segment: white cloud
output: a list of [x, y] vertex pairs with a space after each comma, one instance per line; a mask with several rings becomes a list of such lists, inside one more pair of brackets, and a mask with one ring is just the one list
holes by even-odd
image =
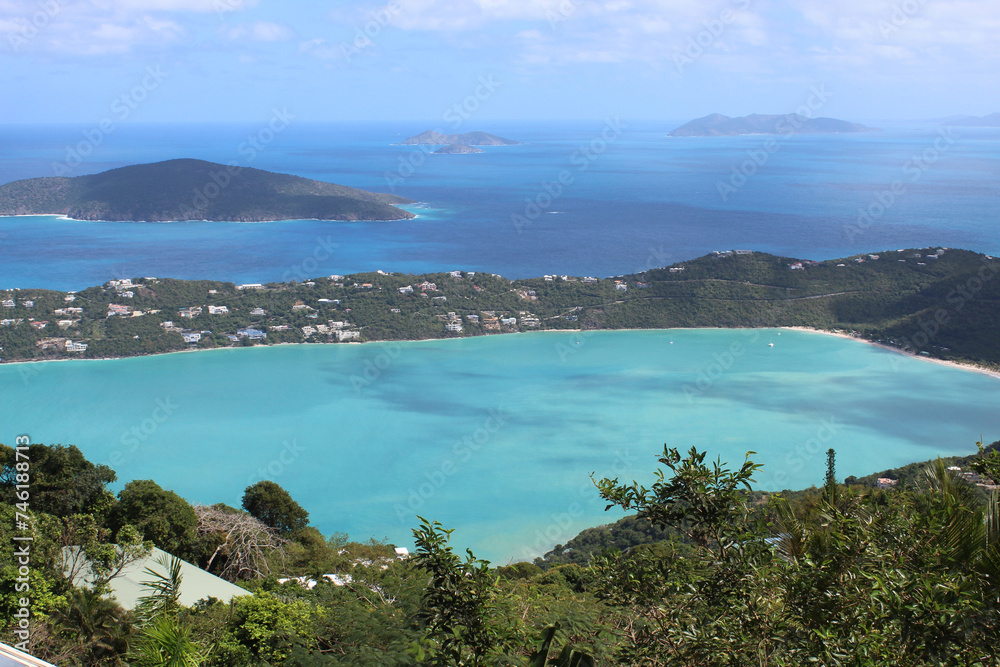
[[232, 41], [246, 40], [266, 42], [288, 41], [295, 38], [295, 31], [288, 26], [272, 22], [256, 21], [256, 22], [240, 24], [225, 30], [225, 36]]
[[255, 5], [257, 0], [115, 0], [113, 6], [123, 11], [143, 12], [152, 11], [183, 12], [215, 12], [238, 11]]

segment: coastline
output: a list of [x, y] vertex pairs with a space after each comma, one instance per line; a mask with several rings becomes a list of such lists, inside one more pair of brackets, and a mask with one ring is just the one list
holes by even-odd
[[[664, 329], [646, 328], [597, 329], [546, 329], [471, 336], [463, 336], [443, 338], [424, 338], [359, 341], [339, 343], [321, 342], [284, 342], [250, 346], [250, 348], [239, 347], [193, 348], [157, 353], [119, 357], [42, 359], [7, 361], [0, 361], [0, 366], [28, 364], [41, 364], [54, 362], [105, 361], [132, 359], [201, 352], [308, 345], [326, 346], [359, 345], [456, 340], [460, 340], [493, 336], [507, 336], [523, 334], [549, 334], [560, 333], [569, 335], [584, 336], [600, 332], [637, 331], [659, 332], [712, 330], [717, 331], [728, 330], [735, 331], [749, 329], [745, 327], [673, 327]], [[774, 327], [759, 327], [760, 330], [776, 329], [826, 335], [866, 344], [922, 361], [926, 361], [961, 370], [976, 372], [1000, 380], [1000, 371], [968, 363], [940, 359], [914, 354], [894, 347], [842, 332], [801, 326], [778, 326]]]
[[972, 371], [987, 375], [1000, 380], [1000, 372], [992, 369], [974, 364], [941, 359], [920, 355], [898, 348], [857, 336], [853, 336], [846, 333], [801, 326], [786, 326], [778, 328], [809, 333], [817, 333], [856, 341], [919, 360], [968, 371]]

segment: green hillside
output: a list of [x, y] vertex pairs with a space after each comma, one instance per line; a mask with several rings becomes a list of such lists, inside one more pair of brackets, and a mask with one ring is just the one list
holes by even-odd
[[50, 177], [22, 180], [0, 186], [0, 215], [61, 214], [80, 220], [147, 221], [206, 220], [251, 222], [293, 219], [362, 220], [395, 220], [413, 218], [412, 214], [393, 205], [413, 202], [394, 195], [374, 193], [305, 178], [244, 167], [237, 167], [190, 159], [177, 159], [157, 163], [128, 166], [96, 174], [76, 177]]
[[[4, 361], [72, 356], [119, 357], [186, 349], [180, 332], [163, 329], [164, 320], [203, 334], [194, 346], [207, 347], [250, 344], [248, 339], [230, 340], [241, 328], [256, 327], [268, 334], [260, 343], [335, 341], [336, 330], [310, 332], [310, 328], [338, 321], [360, 341], [442, 338], [538, 330], [575, 330], [699, 327], [768, 327], [799, 326], [841, 331], [928, 357], [1000, 367], [1000, 279], [1000, 260], [965, 250], [912, 249], [822, 262], [800, 262], [762, 253], [711, 255], [675, 266], [617, 278], [599, 279], [553, 276], [514, 281], [490, 274], [463, 272], [418, 275], [369, 273], [268, 284], [256, 289], [241, 289], [229, 282], [138, 279], [129, 287], [93, 287], [74, 295], [32, 288], [0, 293], [12, 306], [0, 308], [0, 342]], [[55, 336], [89, 343], [86, 352], [66, 353], [42, 341]], [[127, 316], [108, 314], [112, 305], [127, 307]], [[201, 307], [191, 318], [180, 318], [180, 309]], [[226, 307], [225, 314], [210, 314], [208, 306]]]

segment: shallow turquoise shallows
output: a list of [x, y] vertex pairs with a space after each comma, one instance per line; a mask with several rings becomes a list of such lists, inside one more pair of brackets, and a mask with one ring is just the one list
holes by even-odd
[[748, 449], [766, 466], [756, 478], [763, 489], [798, 488], [823, 482], [826, 449], [836, 449], [838, 476], [859, 475], [938, 455], [973, 452], [978, 438], [1000, 439], [1000, 382], [994, 377], [917, 360], [847, 339], [785, 330], [675, 330], [530, 334], [402, 343], [262, 347], [118, 360], [0, 366], [0, 441], [11, 444], [17, 434], [28, 433], [35, 442], [77, 444], [90, 459], [112, 465], [122, 481], [151, 478], [194, 502], [239, 504], [245, 486], [260, 479], [274, 479], [310, 512], [311, 521], [327, 534], [342, 530], [355, 539], [378, 538], [409, 546], [417, 513], [455, 528], [454, 542], [496, 562], [528, 558], [570, 538], [581, 529], [615, 519], [590, 482], [590, 474], [648, 481], [664, 443], [684, 449], [694, 446], [737, 466]]

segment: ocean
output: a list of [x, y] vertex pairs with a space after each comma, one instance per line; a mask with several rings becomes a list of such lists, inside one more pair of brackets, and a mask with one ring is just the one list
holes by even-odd
[[[383, 538], [407, 546], [418, 514], [456, 528], [455, 542], [497, 562], [534, 557], [587, 527], [616, 519], [599, 498], [589, 475], [649, 480], [662, 446], [697, 447], [738, 466], [749, 449], [767, 466], [757, 478], [762, 489], [798, 488], [822, 482], [827, 448], [837, 449], [838, 476], [861, 475], [941, 454], [970, 453], [977, 438], [1000, 439], [996, 378], [915, 360], [853, 341], [799, 332], [706, 330], [528, 334], [442, 341], [235, 349], [128, 359], [0, 366], [0, 442], [28, 432], [35, 442], [77, 444], [91, 460], [111, 464], [120, 480], [151, 478], [195, 503], [238, 503], [247, 484], [271, 478], [289, 490], [325, 534], [343, 530], [356, 539]], [[81, 222], [50, 216], [0, 218], [0, 286], [78, 290], [114, 278], [146, 276], [255, 282], [284, 281], [378, 269], [419, 273], [464, 269], [520, 278], [551, 274], [613, 276], [687, 260], [717, 250], [745, 248], [805, 259], [823, 259], [904, 247], [947, 246], [1000, 254], [1000, 130], [906, 126], [869, 134], [669, 139], [665, 134], [678, 124], [613, 120], [589, 123], [499, 124], [479, 128], [526, 143], [468, 155], [430, 155], [419, 147], [391, 145], [429, 127], [403, 124], [290, 125], [280, 133], [249, 125], [122, 125], [105, 134], [94, 127], [0, 127], [0, 183], [31, 177], [93, 173], [128, 164], [189, 157], [283, 172], [409, 197], [417, 219], [396, 222], [148, 223]]]
[[656, 330], [520, 334], [424, 342], [259, 347], [184, 353], [119, 360], [54, 362], [0, 366], [2, 441], [27, 432], [34, 442], [76, 444], [90, 460], [113, 466], [120, 480], [151, 479], [194, 503], [239, 505], [245, 487], [264, 478], [277, 482], [310, 512], [310, 519], [325, 535], [341, 531], [361, 541], [372, 537], [411, 547], [418, 514], [455, 529], [454, 542], [498, 563], [533, 558], [587, 527], [617, 520], [621, 513], [607, 512], [589, 476], [650, 482], [663, 446], [700, 449], [737, 467], [748, 450], [764, 467], [757, 475], [757, 488], [776, 490], [823, 484], [827, 448], [837, 450], [837, 476], [862, 475], [941, 455], [972, 453], [979, 438], [1000, 439], [997, 378], [903, 356], [853, 340], [788, 330]]
[[392, 192], [416, 200], [414, 221], [350, 223], [308, 220], [265, 223], [134, 223], [82, 222], [50, 217], [0, 218], [0, 287], [84, 288], [114, 278], [144, 276], [217, 279], [238, 282], [284, 281], [378, 269], [421, 273], [459, 269], [497, 273], [513, 279], [550, 273], [607, 277], [683, 261], [720, 249], [746, 248], [806, 259], [823, 259], [904, 247], [947, 246], [1000, 254], [997, 214], [1000, 204], [1000, 129], [923, 126], [891, 127], [866, 134], [668, 138], [666, 133], [678, 124], [612, 120], [589, 123], [539, 124], [501, 123], [481, 128], [525, 143], [468, 155], [430, 155], [421, 147], [391, 145], [429, 127], [403, 124], [295, 124], [277, 133], [262, 125], [122, 125], [106, 135], [95, 128], [58, 126], [0, 127], [0, 183], [31, 177], [93, 173], [128, 164], [189, 157], [289, 173], [375, 191]]

